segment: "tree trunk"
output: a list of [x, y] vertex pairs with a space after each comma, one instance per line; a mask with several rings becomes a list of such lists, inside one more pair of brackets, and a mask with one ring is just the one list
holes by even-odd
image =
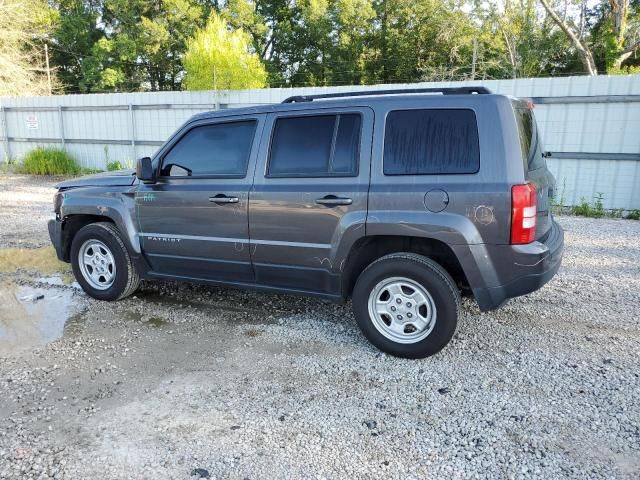
[[560, 18], [550, 5], [547, 0], [540, 0], [540, 1], [547, 12], [552, 19], [561, 29], [567, 36], [573, 44], [576, 49], [577, 50], [586, 72], [590, 76], [597, 76], [597, 69], [592, 52], [580, 39], [570, 26]]

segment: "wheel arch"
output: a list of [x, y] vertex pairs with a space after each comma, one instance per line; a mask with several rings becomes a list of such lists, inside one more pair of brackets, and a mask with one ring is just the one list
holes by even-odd
[[392, 253], [408, 252], [423, 255], [437, 262], [449, 273], [456, 283], [459, 289], [466, 293], [469, 289], [469, 283], [460, 262], [452, 249], [443, 241], [428, 237], [387, 235], [365, 236], [356, 241], [349, 252], [342, 274], [342, 295], [346, 298], [351, 296], [355, 283], [358, 277], [366, 267], [379, 258]]
[[69, 215], [64, 218], [62, 233], [62, 253], [64, 261], [69, 262], [70, 260], [71, 245], [75, 236], [78, 232], [81, 229], [87, 225], [100, 222], [108, 222], [116, 225], [113, 219], [107, 216], [86, 214], [75, 214], [73, 215]]
[[137, 227], [135, 219], [135, 197], [129, 192], [115, 192], [97, 188], [82, 188], [65, 191], [60, 209], [59, 215], [63, 223], [62, 227], [63, 245], [62, 251], [64, 260], [68, 261], [69, 254], [73, 238], [81, 228], [89, 224], [99, 222], [108, 222], [114, 224], [122, 236], [126, 246], [134, 257], [139, 257], [141, 253], [140, 242], [137, 233]]

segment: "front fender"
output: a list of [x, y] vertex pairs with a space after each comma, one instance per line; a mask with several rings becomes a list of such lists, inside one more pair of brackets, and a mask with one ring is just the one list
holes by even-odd
[[128, 244], [131, 252], [135, 255], [141, 255], [141, 248], [138, 233], [138, 225], [136, 211], [135, 196], [136, 186], [119, 189], [94, 187], [73, 189], [61, 192], [63, 198], [60, 209], [60, 218], [64, 220], [73, 215], [91, 215], [105, 217], [113, 221], [123, 235], [124, 239]]

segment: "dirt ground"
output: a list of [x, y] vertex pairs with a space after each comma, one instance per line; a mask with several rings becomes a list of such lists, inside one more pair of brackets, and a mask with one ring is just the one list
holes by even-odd
[[560, 217], [566, 232], [566, 256], [559, 275], [539, 292], [513, 300], [498, 311], [482, 314], [468, 298], [453, 342], [438, 355], [418, 362], [385, 356], [367, 343], [356, 327], [349, 305], [335, 305], [312, 299], [183, 284], [145, 283], [135, 296], [116, 303], [92, 301], [77, 288], [67, 266], [56, 261], [46, 231], [55, 180], [0, 174], [0, 478], [251, 478], [640, 478], [640, 221]]

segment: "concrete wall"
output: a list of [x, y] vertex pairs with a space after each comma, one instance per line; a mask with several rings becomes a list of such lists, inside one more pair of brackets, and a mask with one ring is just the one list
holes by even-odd
[[74, 95], [43, 97], [0, 98], [0, 162], [7, 158], [20, 159], [25, 153], [39, 145], [51, 145], [65, 148], [85, 167], [104, 168], [107, 161], [117, 160], [132, 164], [135, 158], [151, 154], [182, 123], [195, 113], [208, 110], [278, 102], [289, 96], [351, 90], [429, 86], [483, 85], [498, 93], [533, 98], [536, 103], [536, 114], [546, 147], [554, 155], [548, 162], [558, 181], [558, 190], [566, 205], [578, 204], [582, 198], [591, 201], [597, 193], [603, 193], [605, 208], [640, 209], [640, 75], [622, 76], [576, 77], [389, 85], [230, 91], [170, 92]]

